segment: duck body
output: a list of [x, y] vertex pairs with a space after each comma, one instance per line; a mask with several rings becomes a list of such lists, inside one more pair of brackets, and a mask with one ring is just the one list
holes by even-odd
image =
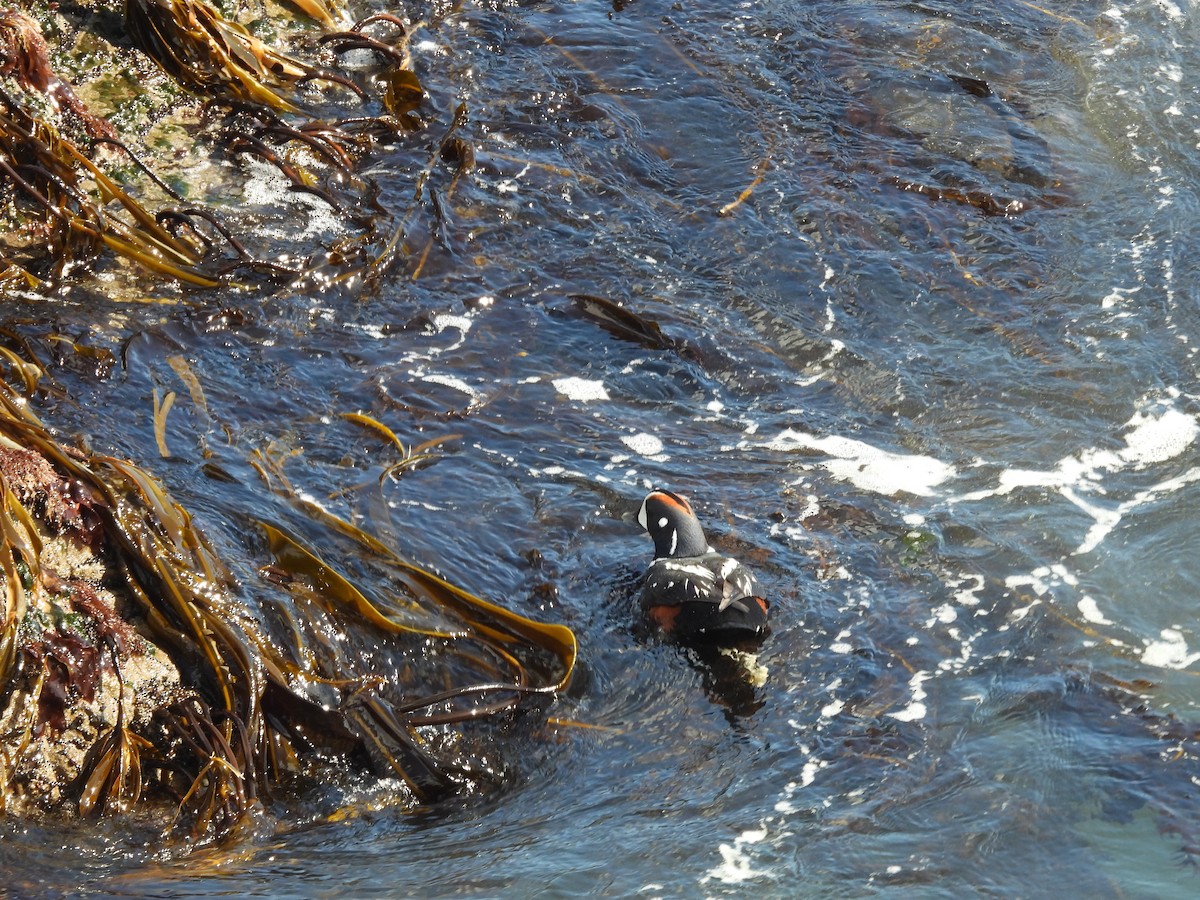
[[666, 634], [679, 639], [723, 641], [762, 637], [767, 631], [767, 601], [758, 594], [758, 586], [753, 576], [738, 560], [715, 551], [708, 543], [699, 522], [687, 500], [676, 494], [660, 489], [649, 492], [639, 511], [638, 521], [655, 542], [655, 556], [646, 573], [639, 602], [645, 614]]

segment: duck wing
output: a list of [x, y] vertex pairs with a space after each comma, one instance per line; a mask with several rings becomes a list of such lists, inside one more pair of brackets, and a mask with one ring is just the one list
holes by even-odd
[[696, 557], [654, 559], [647, 572], [642, 593], [642, 607], [679, 605], [683, 603], [707, 602], [717, 606], [718, 611], [731, 607], [744, 612], [748, 609], [741, 601], [753, 595], [757, 586], [749, 571], [734, 559], [714, 553]]

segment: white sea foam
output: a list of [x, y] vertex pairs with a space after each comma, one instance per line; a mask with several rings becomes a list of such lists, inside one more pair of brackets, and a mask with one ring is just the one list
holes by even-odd
[[1047, 471], [1009, 469], [1000, 474], [997, 490], [981, 492], [980, 496], [1009, 493], [1021, 487], [1050, 487], [1062, 489], [1098, 481], [1107, 473], [1129, 468], [1140, 470], [1151, 464], [1163, 462], [1178, 456], [1190, 447], [1200, 432], [1196, 418], [1170, 406], [1157, 417], [1140, 411], [1123, 425], [1125, 446], [1116, 450], [1089, 448], [1060, 460], [1055, 469]]
[[662, 440], [655, 436], [647, 433], [621, 436], [620, 440], [635, 453], [647, 458], [657, 461], [665, 461], [669, 457], [663, 453], [664, 447]]
[[445, 386], [461, 392], [474, 399], [481, 396], [479, 391], [459, 377], [440, 373], [426, 373], [414, 372], [410, 374], [425, 382]]
[[247, 176], [242, 182], [244, 196], [250, 208], [279, 205], [304, 207], [306, 215], [301, 216], [289, 215], [285, 222], [276, 227], [268, 225], [260, 226], [273, 235], [292, 239], [316, 237], [328, 238], [342, 234], [346, 231], [345, 219], [324, 200], [312, 193], [292, 191], [292, 183], [273, 165], [243, 153], [239, 161]]
[[893, 718], [907, 722], [914, 721], [924, 718], [927, 712], [927, 708], [924, 702], [927, 695], [922, 685], [929, 677], [929, 672], [919, 671], [914, 673], [910, 679], [909, 686], [911, 697], [911, 701], [904, 709], [887, 714]]
[[609, 395], [603, 381], [587, 379], [573, 376], [555, 379], [551, 382], [557, 391], [572, 400], [580, 402], [585, 402], [610, 399]]
[[1157, 0], [1157, 4], [1167, 15], [1170, 18], [1177, 21], [1182, 19], [1184, 14], [1181, 8], [1171, 0]]
[[459, 333], [458, 339], [448, 346], [432, 350], [429, 355], [433, 356], [454, 350], [462, 346], [465, 342], [467, 334], [472, 326], [472, 319], [468, 316], [457, 314], [435, 314], [432, 318], [432, 322], [435, 329], [439, 334], [449, 329], [456, 329]]
[[[985, 581], [982, 575], [974, 574], [966, 576], [954, 582], [947, 582], [947, 588], [957, 588], [954, 595], [955, 602], [963, 606], [974, 607], [979, 605], [980, 600], [977, 594], [985, 586]], [[971, 586], [966, 586], [970, 582]]]
[[950, 604], [943, 604], [933, 610], [933, 615], [928, 624], [932, 625], [935, 623], [949, 624], [955, 622], [958, 616], [957, 610]]
[[439, 332], [451, 327], [457, 328], [464, 332], [468, 331], [472, 325], [472, 319], [466, 315], [445, 313], [443, 314], [436, 314], [432, 317], [432, 321], [435, 328]]
[[830, 457], [819, 464], [835, 478], [852, 483], [861, 490], [890, 496], [903, 491], [922, 496], [932, 495], [936, 488], [955, 474], [955, 468], [929, 456], [893, 453], [858, 440], [834, 435], [820, 437], [786, 428], [781, 434], [761, 445], [769, 449], [784, 452], [810, 449]]
[[496, 185], [497, 192], [501, 194], [514, 194], [520, 191], [519, 181], [530, 171], [531, 164], [526, 164], [522, 170], [512, 177], [504, 179]]
[[763, 828], [746, 830], [736, 837], [732, 844], [720, 843], [718, 850], [722, 861], [708, 872], [701, 880], [702, 885], [714, 880], [726, 884], [739, 884], [749, 880], [765, 876], [769, 873], [753, 869], [751, 856], [746, 851], [747, 846], [761, 842], [767, 835], [767, 831]]
[[814, 782], [818, 772], [827, 765], [827, 763], [810, 758], [806, 762], [802, 769], [800, 783], [800, 787], [806, 787], [810, 785]]
[[1011, 588], [1026, 585], [1033, 587], [1037, 594], [1044, 595], [1050, 593], [1052, 589], [1061, 584], [1065, 584], [1072, 587], [1078, 585], [1078, 579], [1062, 562], [1051, 565], [1038, 567], [1028, 574], [1012, 576], [1006, 579], [1006, 585]]
[[1190, 449], [1200, 435], [1200, 424], [1195, 417], [1161, 400], [1148, 400], [1122, 427], [1123, 446], [1118, 448], [1087, 448], [1059, 460], [1055, 467], [1049, 470], [1007, 469], [999, 474], [996, 486], [951, 498], [951, 502], [967, 502], [1009, 494], [1021, 488], [1045, 488], [1058, 491], [1065, 499], [1087, 514], [1094, 521], [1073, 553], [1079, 556], [1095, 550], [1130, 512], [1184, 486], [1200, 479], [1199, 467], [1138, 492], [1128, 500], [1114, 504], [1104, 483], [1110, 475], [1124, 471], [1142, 471], [1153, 465], [1175, 459]]
[[1077, 605], [1081, 615], [1085, 621], [1095, 624], [1109, 625], [1113, 624], [1110, 620], [1106, 618], [1100, 610], [1097, 601], [1090, 596], [1086, 595], [1079, 600]]
[[1144, 664], [1160, 668], [1179, 669], [1187, 668], [1200, 659], [1200, 652], [1190, 653], [1187, 642], [1182, 632], [1174, 627], [1161, 630], [1159, 640], [1148, 641], [1141, 658]]
[[843, 711], [845, 707], [845, 702], [839, 699], [835, 699], [824, 706], [821, 711], [821, 715], [827, 718], [831, 718], [837, 715]]
[[1124, 426], [1129, 430], [1125, 437], [1126, 447], [1119, 453], [1122, 461], [1140, 468], [1148, 464], [1166, 461], [1183, 453], [1195, 440], [1200, 431], [1200, 426], [1194, 417], [1170, 406], [1158, 418], [1142, 413], [1135, 414]]

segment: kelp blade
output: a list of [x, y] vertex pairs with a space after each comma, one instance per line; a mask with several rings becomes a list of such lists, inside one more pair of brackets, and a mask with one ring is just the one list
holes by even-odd
[[[564, 669], [559, 679], [545, 688], [549, 691], [562, 691], [570, 682], [577, 656], [577, 641], [572, 630], [562, 625], [538, 622], [483, 599], [400, 557], [383, 543], [343, 520], [313, 506], [324, 520], [336, 522], [340, 530], [355, 537], [382, 556], [403, 575], [405, 582], [417, 596], [454, 609], [472, 626], [508, 643], [517, 637], [554, 654]], [[445, 637], [461, 636], [396, 621], [382, 612], [356, 588], [315, 555], [275, 526], [260, 522], [274, 555], [284, 568], [303, 573], [324, 583], [338, 599], [370, 622], [387, 630]], [[489, 620], [492, 625], [499, 625], [507, 635], [488, 626]]]
[[[371, 624], [389, 632], [406, 632], [419, 635], [450, 639], [463, 634], [461, 630], [457, 633], [399, 622], [383, 613], [358, 589], [332, 567], [279, 528], [259, 521], [259, 526], [267, 536], [270, 550], [278, 565], [289, 572], [299, 573], [309, 577], [322, 595], [353, 611]], [[424, 612], [417, 604], [410, 604], [414, 613]]]

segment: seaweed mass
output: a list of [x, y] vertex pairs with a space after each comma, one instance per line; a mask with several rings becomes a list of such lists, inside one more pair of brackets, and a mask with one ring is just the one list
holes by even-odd
[[[332, 539], [349, 543], [386, 573], [391, 592], [373, 596], [283, 524], [246, 517], [246, 532], [263, 559], [253, 590], [233, 575], [187, 514], [143, 467], [60, 438], [32, 409], [55, 389], [40, 349], [5, 329], [0, 390], [0, 562], [6, 607], [0, 639], [0, 807], [12, 813], [49, 808], [96, 814], [156, 805], [191, 839], [220, 839], [267, 799], [345, 762], [403, 781], [403, 801], [419, 803], [496, 778], [486, 735], [518, 711], [545, 706], [572, 678], [576, 638], [565, 626], [537, 622], [469, 593], [291, 489], [281, 461], [263, 453], [254, 467], [269, 489]], [[408, 231], [419, 210], [442, 214], [424, 185], [440, 177], [445, 198], [472, 163], [471, 146], [456, 135], [468, 116], [460, 106], [440, 128], [422, 116], [423, 91], [407, 43], [423, 23], [384, 13], [349, 25], [341, 8], [323, 0], [296, 0], [299, 18], [258, 10], [263, 31], [287, 30], [319, 63], [284, 53], [215, 7], [197, 0], [129, 0], [121, 10], [29, 4], [0, 11], [0, 167], [6, 235], [0, 248], [3, 288], [11, 296], [54, 296], [82, 272], [101, 272], [135, 286], [157, 278], [184, 291], [257, 284], [369, 283], [388, 274], [399, 259], [418, 266], [424, 257]], [[180, 155], [195, 169], [220, 156], [255, 156], [296, 190], [317, 195], [346, 222], [349, 235], [299, 264], [246, 242], [179, 172]], [[411, 205], [397, 211], [380, 204], [378, 187], [356, 169], [378, 141], [410, 142], [421, 163]], [[440, 439], [407, 449], [385, 425], [364, 413], [346, 413], [346, 419], [400, 449], [400, 459], [385, 474], [393, 478], [429, 459]], [[338, 60], [351, 53], [370, 57], [351, 74], [339, 71]], [[95, 77], [81, 88], [88, 71], [112, 72], [106, 100]], [[361, 105], [366, 113], [332, 120], [316, 114]], [[174, 397], [170, 394], [155, 410], [160, 427]]]

